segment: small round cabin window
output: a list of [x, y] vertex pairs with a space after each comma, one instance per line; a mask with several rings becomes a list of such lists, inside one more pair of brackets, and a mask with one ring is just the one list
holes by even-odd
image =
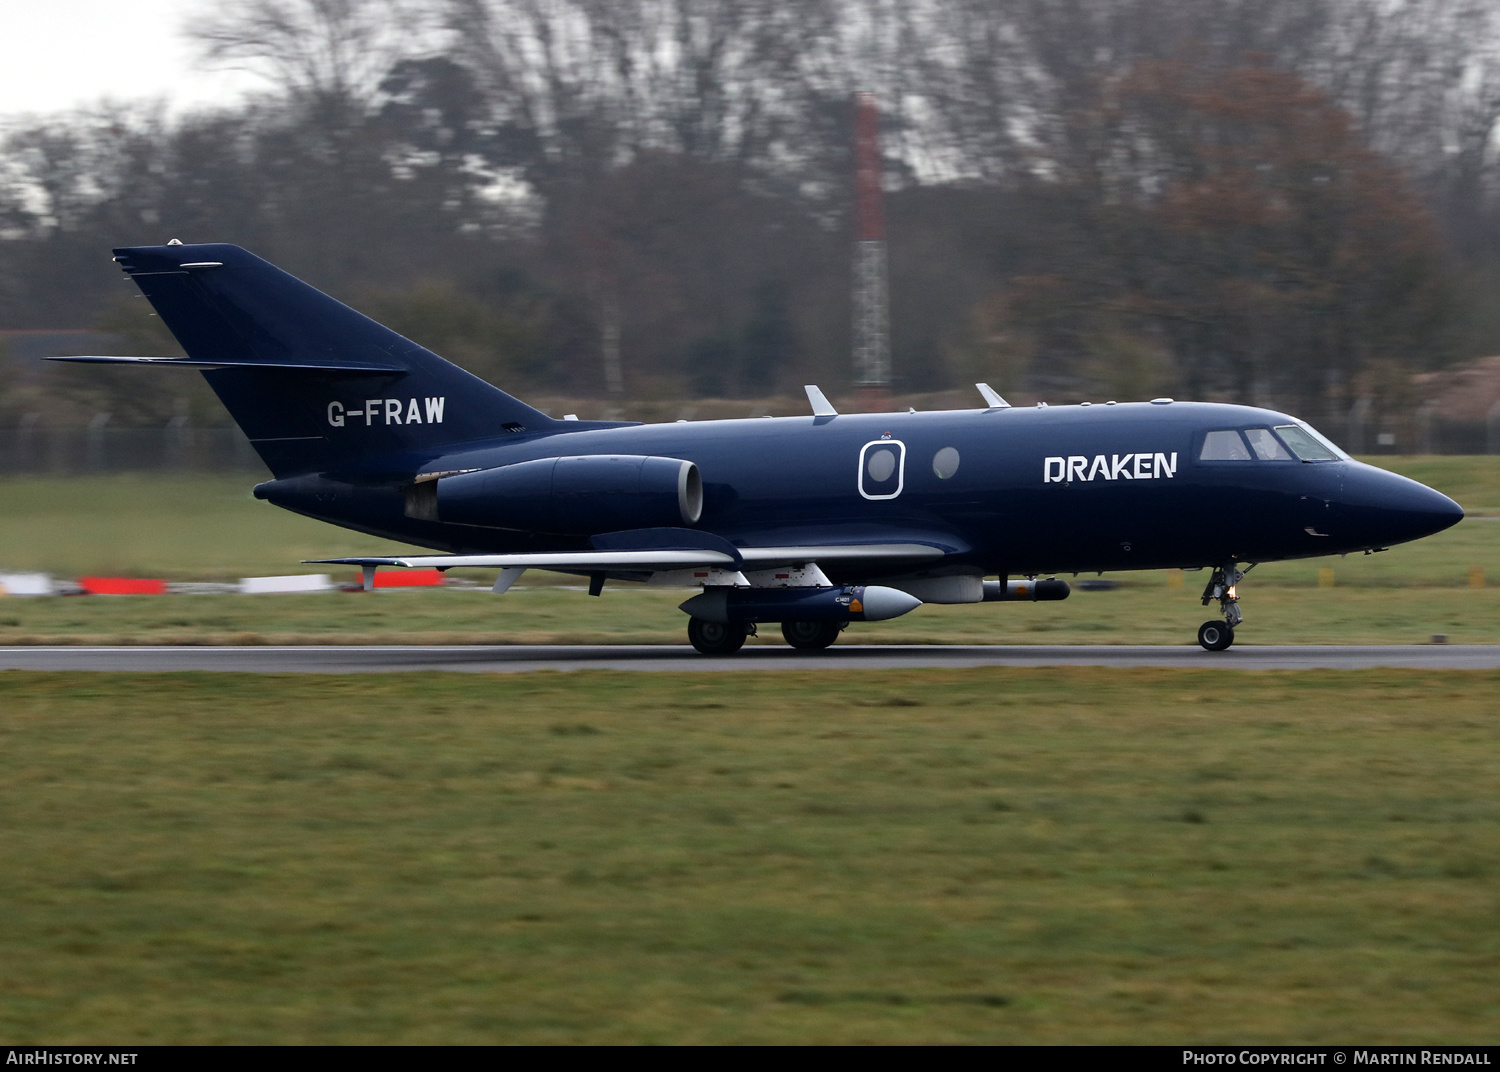
[[937, 452], [933, 460], [933, 471], [938, 478], [946, 480], [955, 474], [960, 464], [960, 454], [954, 447], [945, 447]]
[[870, 479], [878, 483], [889, 480], [895, 470], [896, 464], [896, 457], [893, 450], [886, 448], [869, 451], [866, 462], [866, 467]]

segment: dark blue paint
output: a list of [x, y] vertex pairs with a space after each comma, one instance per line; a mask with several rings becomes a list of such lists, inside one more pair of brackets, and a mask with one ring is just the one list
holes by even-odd
[[[741, 545], [913, 540], [968, 550], [952, 559], [1011, 574], [1183, 567], [1313, 556], [1384, 547], [1442, 530], [1463, 517], [1457, 503], [1413, 481], [1355, 461], [1199, 463], [1192, 458], [1193, 436], [1205, 429], [1290, 423], [1285, 415], [1245, 407], [1177, 403], [889, 415], [847, 415], [817, 426], [811, 417], [639, 426], [576, 433], [519, 442], [470, 444], [429, 460], [430, 469], [488, 468], [555, 454], [622, 453], [674, 457], [696, 462], [705, 482], [705, 508], [698, 526]], [[407, 522], [399, 493], [375, 488], [354, 491], [358, 473], [345, 473], [346, 505], [330, 511], [280, 492], [278, 481], [264, 487], [264, 497], [329, 521], [358, 516], [367, 531], [472, 553], [544, 549], [534, 535], [482, 530], [462, 532]], [[1043, 483], [1045, 457], [1175, 453], [1178, 457], [1176, 476], [1161, 479]], [[907, 445], [905, 487], [897, 499], [871, 501], [858, 494], [857, 463], [862, 446], [888, 432]], [[954, 477], [942, 481], [931, 472], [932, 457], [945, 446], [958, 449], [962, 463]], [[578, 540], [560, 540], [553, 548], [581, 546]]]
[[[204, 373], [276, 476], [255, 493], [288, 509], [366, 533], [448, 551], [473, 553], [581, 550], [599, 546], [665, 546], [607, 532], [621, 512], [601, 512], [600, 528], [562, 534], [455, 524], [409, 516], [408, 490], [417, 474], [483, 469], [563, 456], [614, 454], [684, 459], [697, 464], [704, 484], [704, 512], [692, 530], [739, 547], [921, 541], [949, 551], [945, 562], [1012, 574], [1210, 566], [1376, 549], [1441, 531], [1464, 516], [1457, 503], [1418, 483], [1355, 461], [1196, 462], [1195, 457], [1206, 431], [1293, 423], [1284, 413], [1198, 402], [740, 420], [656, 425], [555, 421], [235, 246], [201, 245], [121, 249], [115, 252], [193, 359], [278, 363], [278, 369], [232, 368]], [[1045, 480], [1048, 457], [1117, 458], [1141, 453], [1177, 457], [1174, 476], [1117, 478]], [[860, 451], [888, 441], [901, 443], [905, 464], [882, 481], [860, 473]], [[841, 583], [878, 578], [890, 563], [824, 569]], [[941, 480], [932, 469], [936, 452], [951, 447], [961, 456], [955, 475]], [[419, 414], [432, 398], [444, 398], [442, 421], [404, 422], [413, 399]], [[328, 372], [328, 368], [397, 365], [399, 374]], [[671, 531], [648, 511], [652, 531]], [[218, 269], [180, 267], [220, 261]]]

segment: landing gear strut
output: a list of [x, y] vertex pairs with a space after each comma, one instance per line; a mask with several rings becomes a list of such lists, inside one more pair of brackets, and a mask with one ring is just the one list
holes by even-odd
[[1245, 570], [1239, 570], [1234, 562], [1214, 569], [1202, 594], [1202, 604], [1206, 606], [1212, 600], [1218, 600], [1226, 621], [1209, 621], [1202, 624], [1198, 632], [1198, 643], [1208, 651], [1221, 651], [1231, 647], [1234, 637], [1234, 629], [1243, 621], [1243, 614], [1238, 605], [1237, 585], [1255, 564], [1248, 565]]
[[752, 629], [743, 624], [714, 622], [696, 617], [689, 617], [688, 636], [693, 647], [702, 654], [723, 656], [733, 654], [742, 648]]

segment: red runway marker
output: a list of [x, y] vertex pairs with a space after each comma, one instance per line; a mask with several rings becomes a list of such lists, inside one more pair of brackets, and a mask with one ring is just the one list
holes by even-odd
[[423, 586], [434, 586], [442, 584], [442, 573], [436, 569], [412, 569], [410, 570], [393, 570], [376, 572], [374, 579], [374, 588], [384, 588]]
[[159, 579], [116, 578], [106, 577], [81, 577], [78, 581], [85, 593], [93, 595], [166, 595], [166, 581]]

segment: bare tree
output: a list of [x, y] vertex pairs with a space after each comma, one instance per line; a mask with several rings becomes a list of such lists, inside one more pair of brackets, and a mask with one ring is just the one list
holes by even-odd
[[264, 76], [279, 92], [319, 107], [369, 99], [386, 73], [400, 58], [433, 46], [425, 10], [412, 0], [229, 0], [187, 23], [183, 32], [194, 42], [205, 65], [243, 68]]

